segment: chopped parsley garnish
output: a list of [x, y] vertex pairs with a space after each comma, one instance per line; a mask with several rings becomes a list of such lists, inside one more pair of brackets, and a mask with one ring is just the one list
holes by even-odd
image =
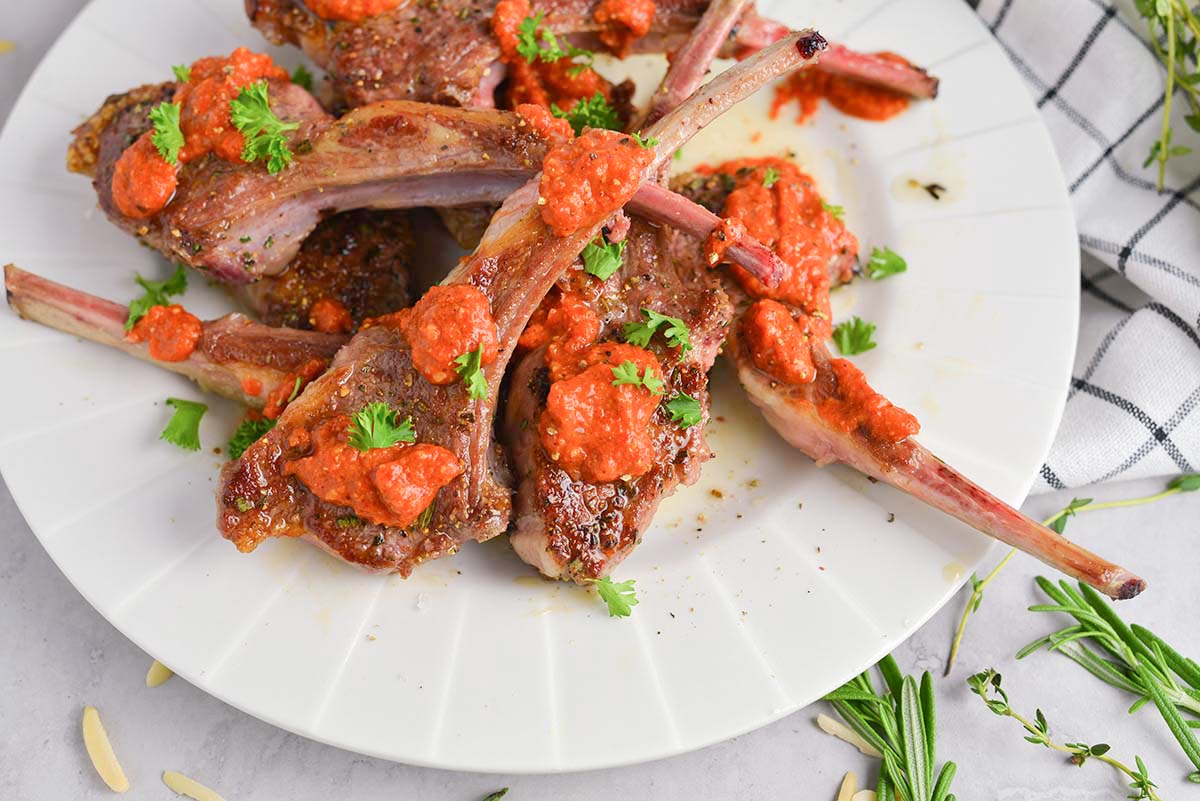
[[184, 136], [180, 127], [180, 107], [178, 103], [170, 103], [164, 102], [155, 107], [149, 114], [149, 118], [155, 130], [151, 136], [151, 142], [165, 161], [172, 165], [178, 164], [179, 153], [184, 144]]
[[455, 358], [456, 371], [463, 381], [469, 395], [472, 399], [481, 400], [486, 398], [488, 387], [481, 365], [483, 346], [481, 345], [475, 350], [464, 353]]
[[621, 582], [614, 582], [609, 576], [596, 580], [591, 580], [601, 598], [607, 605], [610, 617], [629, 617], [633, 607], [639, 604], [634, 588], [635, 580], [628, 580]]
[[655, 333], [665, 324], [664, 337], [670, 346], [679, 348], [682, 356], [691, 350], [690, 330], [684, 321], [679, 318], [661, 314], [643, 307], [641, 312], [646, 322], [631, 322], [624, 325], [624, 335], [627, 342], [642, 347], [647, 347]]
[[678, 423], [680, 428], [685, 429], [689, 428], [700, 423], [703, 417], [702, 409], [698, 400], [684, 393], [679, 393], [672, 397], [665, 405], [671, 416], [672, 421]]
[[882, 249], [875, 247], [872, 252], [867, 265], [867, 272], [869, 277], [874, 280], [881, 280], [892, 275], [905, 272], [907, 268], [906, 260], [886, 246]]
[[770, 188], [774, 186], [778, 181], [780, 177], [779, 171], [773, 167], [767, 167], [762, 183], [763, 187]]
[[294, 122], [286, 123], [280, 120], [270, 108], [266, 80], [244, 87], [236, 98], [230, 102], [231, 118], [234, 125], [245, 137], [242, 160], [249, 163], [265, 159], [269, 174], [276, 174], [285, 168], [293, 156], [284, 132], [299, 129], [299, 124]]
[[549, 63], [555, 62], [565, 57], [571, 59], [582, 58], [568, 72], [574, 76], [593, 65], [594, 54], [590, 51], [576, 47], [568, 43], [564, 50], [554, 33], [548, 29], [538, 30], [545, 15], [544, 11], [525, 17], [518, 27], [518, 40], [516, 48], [518, 54], [531, 64], [537, 60]]
[[416, 440], [411, 416], [400, 422], [398, 413], [383, 402], [372, 402], [354, 415], [349, 430], [349, 444], [358, 450], [364, 452], [374, 449], [390, 447], [400, 442], [411, 443]]
[[621, 126], [620, 120], [616, 111], [607, 101], [602, 93], [597, 91], [592, 98], [579, 100], [575, 105], [568, 110], [564, 111], [556, 104], [551, 103], [550, 110], [554, 117], [567, 119], [577, 137], [585, 127], [615, 130], [620, 130]]
[[347, 515], [336, 518], [335, 523], [338, 528], [342, 529], [357, 528], [363, 526], [363, 521], [355, 515]]
[[276, 420], [260, 418], [258, 419], [246, 419], [241, 422], [229, 441], [226, 449], [230, 460], [236, 460], [255, 442], [275, 426]]
[[135, 282], [144, 289], [144, 294], [129, 304], [129, 312], [125, 325], [125, 330], [130, 331], [137, 322], [154, 306], [165, 306], [170, 305], [170, 296], [182, 294], [187, 289], [187, 276], [183, 265], [177, 265], [176, 269], [170, 278], [163, 281], [152, 281], [135, 274]]
[[605, 281], [623, 265], [622, 255], [626, 242], [609, 243], [602, 237], [598, 237], [595, 242], [588, 242], [581, 253], [585, 272]]
[[643, 149], [650, 149], [656, 147], [660, 143], [658, 139], [653, 137], [648, 137], [643, 139], [639, 132], [634, 132], [631, 135], [635, 142]]
[[506, 795], [509, 788], [505, 787], [492, 793], [485, 797], [482, 801], [498, 801]]
[[291, 82], [300, 86], [310, 92], [313, 90], [313, 75], [304, 64], [299, 64], [291, 75]]
[[177, 82], [186, 83], [190, 81], [191, 69], [188, 65], [176, 65], [171, 67]]
[[839, 205], [830, 204], [823, 201], [821, 203], [823, 209], [832, 216], [839, 220], [843, 219], [844, 213], [844, 208]]
[[167, 398], [165, 403], [176, 409], [159, 438], [184, 449], [195, 451], [200, 449], [199, 429], [200, 421], [208, 409], [207, 404], [175, 398]]
[[852, 320], [841, 323], [833, 330], [833, 339], [840, 353], [844, 355], [853, 355], [865, 352], [875, 348], [877, 343], [871, 340], [877, 326], [856, 316]]
[[663, 395], [663, 382], [654, 373], [652, 367], [647, 367], [643, 374], [639, 376], [637, 365], [632, 361], [627, 360], [618, 366], [611, 368], [614, 378], [612, 385], [617, 386], [624, 385], [643, 386], [653, 395]]

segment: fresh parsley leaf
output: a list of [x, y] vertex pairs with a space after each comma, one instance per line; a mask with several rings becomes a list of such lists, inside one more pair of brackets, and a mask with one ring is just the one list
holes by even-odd
[[833, 330], [833, 339], [840, 353], [844, 355], [852, 355], [862, 353], [875, 348], [876, 344], [872, 339], [876, 326], [856, 316], [851, 320], [841, 323]]
[[622, 255], [626, 242], [609, 243], [602, 237], [598, 237], [595, 242], [589, 242], [584, 248], [581, 254], [586, 272], [602, 280], [606, 280], [610, 277], [621, 267], [623, 262]]
[[249, 163], [259, 160], [266, 160], [269, 174], [276, 174], [285, 168], [294, 156], [283, 133], [300, 128], [297, 122], [284, 123], [270, 109], [267, 84], [265, 80], [243, 88], [237, 97], [230, 102], [231, 118], [234, 125], [245, 137], [242, 160]]
[[632, 361], [627, 360], [618, 366], [611, 368], [614, 378], [612, 385], [617, 386], [628, 384], [635, 386], [643, 386], [653, 395], [662, 395], [663, 382], [654, 373], [652, 367], [647, 367], [643, 374], [639, 376], [637, 365]]
[[313, 87], [313, 75], [304, 64], [299, 64], [291, 75], [291, 82], [299, 86], [312, 93]]
[[867, 267], [868, 276], [874, 280], [881, 280], [895, 274], [906, 272], [907, 266], [905, 259], [886, 246], [882, 249], [875, 247], [872, 251]]
[[469, 397], [476, 400], [486, 399], [488, 389], [487, 382], [483, 372], [481, 363], [483, 348], [481, 344], [476, 350], [464, 353], [455, 358], [456, 370], [465, 384]]
[[641, 309], [645, 322], [626, 323], [624, 327], [624, 335], [627, 342], [642, 347], [647, 347], [653, 336], [665, 323], [666, 327], [663, 331], [664, 337], [669, 345], [679, 348], [682, 356], [692, 349], [690, 341], [690, 330], [684, 321], [679, 318], [661, 314], [646, 308]]
[[498, 801], [506, 795], [509, 788], [505, 787], [486, 796], [482, 801]]
[[1200, 473], [1188, 474], [1179, 476], [1171, 480], [1168, 485], [1168, 489], [1178, 489], [1183, 492], [1200, 490]]
[[246, 419], [241, 422], [228, 443], [226, 449], [230, 460], [236, 460], [255, 442], [275, 426], [277, 421], [263, 418], [257, 419]]
[[779, 171], [773, 167], [768, 167], [765, 172], [762, 184], [764, 188], [771, 188], [777, 183], [780, 177]]
[[595, 55], [590, 51], [567, 44], [565, 51], [554, 34], [549, 29], [541, 30], [539, 36], [538, 30], [546, 13], [538, 11], [533, 17], [526, 16], [518, 26], [517, 52], [530, 64], [539, 59], [550, 64], [565, 57], [570, 59], [583, 58], [568, 71], [573, 75], [577, 75], [592, 65]]
[[354, 415], [349, 430], [349, 445], [363, 452], [373, 449], [390, 447], [400, 442], [411, 443], [416, 440], [411, 416], [400, 422], [398, 413], [383, 402], [372, 402]]
[[844, 209], [842, 206], [838, 205], [829, 204], [823, 201], [821, 202], [822, 208], [828, 213], [839, 220], [843, 219], [844, 213]]
[[152, 307], [170, 305], [170, 296], [182, 294], [187, 289], [187, 276], [183, 265], [177, 265], [176, 269], [170, 278], [163, 281], [152, 281], [135, 274], [135, 282], [144, 289], [144, 294], [129, 304], [129, 312], [125, 325], [125, 330], [129, 331]]
[[592, 581], [601, 598], [607, 605], [610, 617], [629, 617], [633, 607], [639, 604], [634, 588], [635, 580], [628, 580], [621, 582], [613, 582], [611, 578], [606, 577]]
[[678, 423], [680, 429], [686, 429], [698, 424], [702, 421], [703, 417], [702, 409], [698, 400], [684, 393], [678, 393], [669, 400], [665, 405], [671, 416], [672, 421]]
[[1078, 510], [1092, 503], [1094, 499], [1088, 498], [1074, 498], [1047, 526], [1056, 532], [1063, 535], [1068, 518], [1074, 516]]
[[200, 421], [208, 409], [207, 404], [175, 398], [167, 398], [165, 403], [176, 410], [160, 435], [160, 439], [167, 441], [183, 449], [195, 451], [200, 449], [199, 429]]
[[150, 140], [163, 159], [172, 165], [178, 164], [179, 153], [184, 144], [184, 136], [180, 127], [180, 107], [178, 103], [171, 103], [163, 102], [150, 111], [149, 119], [155, 128]]
[[177, 82], [186, 83], [190, 81], [191, 69], [188, 65], [176, 65], [171, 67]]
[[571, 126], [575, 134], [579, 135], [585, 127], [614, 130], [620, 130], [621, 126], [620, 120], [616, 111], [607, 101], [602, 93], [597, 91], [592, 98], [580, 100], [568, 110], [564, 111], [556, 104], [551, 104], [550, 109], [553, 116], [567, 120]]
[[631, 134], [631, 135], [635, 142], [643, 149], [650, 149], [656, 147], [659, 143], [659, 139], [652, 137], [648, 137], [644, 140], [638, 131]]

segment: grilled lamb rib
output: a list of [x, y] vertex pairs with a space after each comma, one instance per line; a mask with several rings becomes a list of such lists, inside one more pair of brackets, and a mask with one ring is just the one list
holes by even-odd
[[[287, 407], [274, 428], [223, 469], [218, 498], [218, 528], [242, 550], [251, 550], [269, 536], [308, 536], [344, 560], [364, 567], [409, 573], [419, 562], [454, 552], [464, 541], [487, 539], [507, 529], [511, 502], [502, 469], [503, 459], [492, 442], [492, 426], [500, 384], [517, 338], [546, 294], [598, 232], [603, 222], [583, 226], [567, 236], [555, 236], [542, 218], [537, 202], [538, 186], [534, 181], [509, 197], [491, 223], [478, 249], [449, 275], [442, 286], [473, 285], [489, 299], [500, 345], [497, 360], [484, 368], [487, 390], [486, 400], [472, 401], [462, 384], [434, 385], [425, 381], [412, 365], [412, 352], [403, 333], [385, 324], [360, 331], [336, 356], [329, 370]], [[465, 471], [439, 491], [426, 518], [405, 530], [366, 522], [351, 526], [338, 524], [351, 510], [320, 501], [301, 481], [286, 473], [285, 462], [305, 455], [304, 443], [314, 427], [337, 416], [352, 414], [375, 401], [383, 401], [404, 416], [411, 415], [419, 442], [444, 447], [460, 459]], [[802, 32], [789, 37], [714, 79], [689, 100], [646, 132], [660, 142], [641, 180], [649, 179], [673, 152], [720, 113], [782, 72], [811, 62], [825, 41], [812, 32]]]

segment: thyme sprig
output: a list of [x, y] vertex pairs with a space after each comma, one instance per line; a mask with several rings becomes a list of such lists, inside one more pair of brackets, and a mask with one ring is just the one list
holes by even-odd
[[[1069, 518], [1083, 512], [1132, 507], [1155, 502], [1183, 492], [1200, 490], [1200, 474], [1184, 474], [1171, 480], [1165, 490], [1148, 496], [1104, 502], [1095, 502], [1091, 499], [1074, 499], [1068, 505], [1042, 522], [1061, 535]], [[949, 675], [955, 663], [971, 616], [979, 609], [985, 590], [1018, 552], [1015, 548], [1010, 550], [982, 580], [975, 574], [971, 575], [972, 592], [966, 603], [955, 634], [944, 674]]]
[[1135, 756], [1136, 770], [1108, 755], [1111, 747], [1106, 743], [1088, 744], [1081, 742], [1059, 744], [1050, 737], [1048, 721], [1040, 708], [1036, 710], [1033, 721], [1012, 709], [1007, 693], [1001, 688], [1001, 675], [991, 668], [970, 677], [967, 682], [972, 692], [981, 698], [991, 712], [999, 716], [1012, 718], [1022, 724], [1027, 733], [1024, 739], [1028, 742], [1070, 755], [1070, 761], [1080, 767], [1091, 758], [1103, 762], [1118, 770], [1131, 780], [1130, 787], [1136, 792], [1129, 798], [1161, 801], [1156, 789], [1140, 756]]
[[1197, 50], [1200, 39], [1200, 24], [1193, 10], [1185, 0], [1136, 0], [1137, 11], [1146, 20], [1151, 45], [1166, 70], [1163, 109], [1159, 136], [1152, 147], [1143, 166], [1158, 162], [1157, 184], [1159, 191], [1163, 191], [1166, 165], [1171, 158], [1191, 153], [1191, 147], [1172, 144], [1173, 133], [1171, 122], [1173, 99], [1176, 89], [1181, 90], [1191, 112], [1185, 115], [1185, 122], [1194, 131], [1200, 131], [1200, 73], [1197, 69]]
[[1180, 654], [1154, 633], [1140, 626], [1129, 626], [1117, 614], [1110, 603], [1092, 588], [1079, 582], [1078, 591], [1066, 580], [1057, 584], [1038, 576], [1037, 584], [1053, 603], [1030, 606], [1030, 611], [1068, 614], [1076, 620], [1076, 624], [1037, 639], [1020, 650], [1016, 658], [1023, 658], [1045, 647], [1063, 654], [1103, 681], [1138, 698], [1128, 711], [1132, 713], [1152, 702], [1189, 760], [1198, 769], [1187, 776], [1190, 781], [1200, 784], [1200, 744], [1191, 728], [1200, 727], [1200, 666]]

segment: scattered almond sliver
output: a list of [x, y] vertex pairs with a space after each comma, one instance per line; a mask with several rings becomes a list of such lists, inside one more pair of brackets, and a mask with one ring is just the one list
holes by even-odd
[[82, 721], [82, 731], [85, 747], [92, 763], [100, 777], [111, 790], [118, 793], [125, 793], [129, 788], [130, 784], [116, 757], [106, 732], [95, 708], [87, 705], [84, 710]]
[[844, 777], [837, 795], [836, 801], [852, 801], [855, 796], [857, 788], [857, 783], [856, 774], [852, 771], [846, 773]]
[[853, 796], [852, 801], [876, 801], [876, 791], [872, 790], [863, 790], [858, 792]]
[[817, 724], [825, 732], [854, 746], [864, 755], [881, 759], [882, 755], [869, 743], [851, 729], [841, 722], [821, 712], [817, 718]]
[[148, 688], [153, 688], [159, 686], [167, 681], [174, 675], [171, 669], [156, 660], [155, 660], [150, 667], [146, 676], [145, 683]]
[[165, 785], [176, 793], [200, 801], [224, 801], [224, 799], [213, 790], [180, 773], [173, 771], [164, 771], [162, 778]]

